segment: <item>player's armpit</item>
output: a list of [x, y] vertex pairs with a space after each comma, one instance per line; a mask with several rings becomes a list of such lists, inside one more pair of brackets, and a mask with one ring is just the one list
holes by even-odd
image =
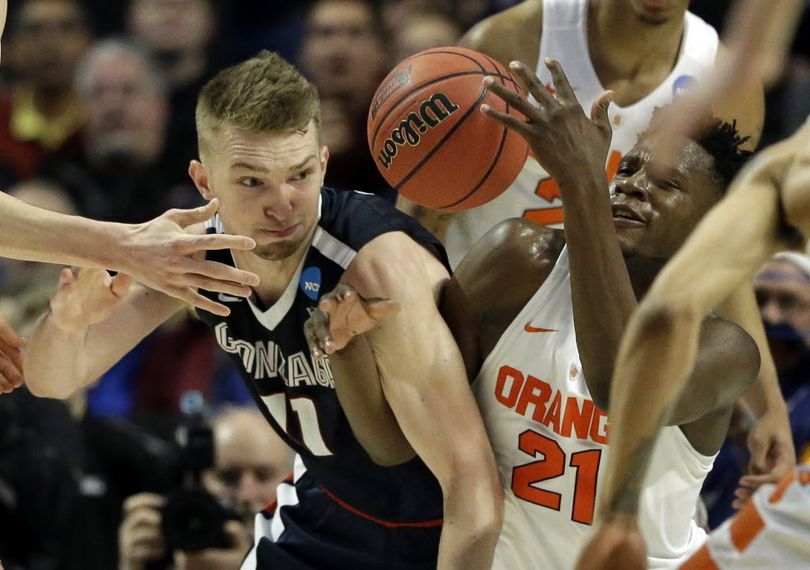
[[489, 568], [502, 517], [502, 492], [495, 468], [494, 458], [476, 405], [468, 385], [460, 353], [436, 306], [440, 289], [448, 277], [446, 271], [433, 256], [403, 233], [390, 233], [376, 238], [362, 249], [344, 275], [344, 280], [364, 296], [388, 298], [398, 302], [401, 308], [398, 314], [381, 322], [378, 328], [366, 334], [378, 367], [386, 400], [410, 444], [437, 478], [444, 492], [445, 514], [438, 568]]

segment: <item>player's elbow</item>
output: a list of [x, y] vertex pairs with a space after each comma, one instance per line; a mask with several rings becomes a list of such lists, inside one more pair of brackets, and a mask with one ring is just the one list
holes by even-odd
[[454, 473], [442, 483], [445, 500], [445, 519], [462, 521], [470, 536], [481, 542], [491, 541], [493, 547], [501, 530], [504, 513], [504, 494], [491, 451], [487, 450], [478, 460], [458, 463]]
[[24, 362], [24, 382], [29, 392], [33, 395], [40, 398], [66, 399], [72, 396], [77, 390], [79, 383], [69, 381], [67, 371], [61, 370], [54, 370], [40, 359], [35, 360], [27, 357]]
[[76, 391], [75, 387], [49, 381], [40, 380], [37, 376], [26, 373], [25, 378], [25, 384], [29, 392], [36, 397], [41, 398], [66, 399], [70, 398]]

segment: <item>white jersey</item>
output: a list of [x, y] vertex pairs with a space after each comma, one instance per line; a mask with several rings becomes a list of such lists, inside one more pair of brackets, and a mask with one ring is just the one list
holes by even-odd
[[681, 570], [757, 570], [761, 569], [804, 570], [810, 568], [810, 465], [802, 465], [790, 471], [778, 485], [763, 485], [754, 495], [752, 499], [737, 515], [728, 520], [711, 534], [706, 544], [682, 566]]
[[[451, 265], [455, 267], [475, 242], [499, 222], [512, 217], [522, 217], [557, 228], [562, 220], [562, 206], [557, 185], [533, 158], [529, 158], [515, 182], [499, 197], [480, 207], [456, 213], [448, 226], [445, 242]], [[609, 179], [613, 177], [621, 157], [633, 147], [639, 134], [648, 127], [654, 110], [671, 102], [674, 96], [689, 86], [697, 75], [714, 64], [719, 43], [717, 32], [709, 25], [692, 13], [687, 12], [681, 49], [675, 66], [665, 80], [647, 96], [632, 105], [621, 107], [611, 103], [609, 110], [613, 134], [607, 165]], [[604, 90], [590, 60], [587, 41], [587, 24], [588, 0], [544, 0], [542, 36], [536, 73], [545, 85], [553, 85], [550, 73], [542, 61], [548, 56], [560, 62], [582, 107], [589, 113], [593, 102]]]
[[[594, 405], [583, 376], [575, 337], [567, 249], [563, 250], [550, 275], [504, 333], [486, 359], [473, 387], [494, 451], [505, 494], [505, 520], [495, 553], [494, 570], [564, 570], [573, 568], [583, 545], [589, 539], [608, 454], [608, 420], [605, 412]], [[650, 569], [673, 568], [703, 544], [706, 535], [693, 521], [701, 486], [715, 459], [696, 452], [678, 427], [663, 428], [652, 457], [640, 505], [640, 527], [647, 543]]]

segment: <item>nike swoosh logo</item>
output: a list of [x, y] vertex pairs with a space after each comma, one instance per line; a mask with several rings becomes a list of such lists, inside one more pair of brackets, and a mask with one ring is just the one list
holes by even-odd
[[532, 326], [530, 322], [525, 324], [524, 331], [528, 333], [542, 333], [559, 332], [555, 329], [551, 329]]
[[227, 295], [219, 292], [218, 296], [218, 300], [224, 302], [229, 303], [240, 302], [244, 300], [243, 298]]

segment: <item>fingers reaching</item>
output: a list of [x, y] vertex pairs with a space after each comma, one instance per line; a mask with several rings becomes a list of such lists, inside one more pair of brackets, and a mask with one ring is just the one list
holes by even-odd
[[562, 102], [569, 103], [577, 103], [577, 99], [573, 89], [570, 84], [567, 77], [560, 64], [557, 60], [550, 58], [545, 58], [545, 63], [552, 76], [557, 99]]
[[533, 71], [520, 61], [512, 61], [509, 66], [513, 75], [523, 89], [524, 93], [529, 94], [537, 101], [541, 108], [547, 108], [556, 104], [555, 98], [551, 91], [545, 86], [542, 83]]
[[593, 102], [591, 110], [591, 119], [598, 127], [611, 131], [611, 126], [608, 111], [609, 106], [613, 99], [614, 95], [614, 91], [605, 91]]
[[226, 234], [208, 234], [204, 235], [190, 235], [182, 241], [184, 253], [191, 254], [202, 251], [229, 249], [244, 250], [252, 250], [256, 245], [254, 240], [250, 238], [242, 236]]
[[190, 209], [174, 209], [167, 212], [164, 215], [184, 228], [195, 223], [201, 223], [206, 221], [213, 217], [217, 210], [219, 205], [218, 201], [215, 197], [206, 204], [206, 205]]

